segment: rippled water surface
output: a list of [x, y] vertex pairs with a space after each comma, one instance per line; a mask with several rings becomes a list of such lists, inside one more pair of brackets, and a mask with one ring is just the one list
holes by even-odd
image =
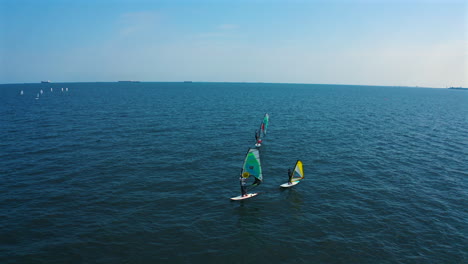
[[[53, 83], [39, 84], [0, 85], [0, 263], [468, 263], [468, 93], [464, 91], [416, 88], [282, 84], [206, 83]], [[232, 202], [228, 199], [240, 193], [238, 175], [247, 149], [253, 146], [255, 133], [265, 112], [270, 113], [270, 128], [260, 151], [264, 181], [257, 189], [259, 196], [240, 202]], [[306, 179], [297, 186], [283, 191], [278, 186], [287, 180], [287, 168], [293, 166], [297, 159], [303, 160]], [[38, 100], [34, 99], [41, 88], [44, 92]]]

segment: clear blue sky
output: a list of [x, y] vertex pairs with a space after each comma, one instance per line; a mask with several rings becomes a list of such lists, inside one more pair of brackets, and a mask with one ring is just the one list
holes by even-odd
[[468, 0], [355, 0], [308, 1], [220, 0], [180, 1], [134, 0], [0, 0], [0, 83], [36, 82], [50, 80], [55, 82], [132, 80], [149, 81], [182, 81], [273, 82], [423, 86], [433, 87], [460, 86], [468, 87]]

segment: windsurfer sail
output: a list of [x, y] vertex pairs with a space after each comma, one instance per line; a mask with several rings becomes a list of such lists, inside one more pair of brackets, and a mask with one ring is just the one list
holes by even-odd
[[293, 171], [292, 170], [291, 182], [299, 181], [303, 179], [304, 178], [303, 167], [302, 161], [298, 160], [296, 163], [296, 164]]
[[269, 116], [267, 112], [264, 117], [261, 125], [261, 129], [260, 130], [263, 136], [265, 136], [266, 135], [269, 121]]
[[256, 142], [255, 146], [258, 147], [260, 147], [263, 140], [263, 136], [264, 138], [266, 135], [267, 130], [269, 121], [269, 115], [266, 113], [261, 123], [260, 128], [258, 134], [256, 131]]
[[257, 186], [261, 183], [263, 179], [261, 167], [260, 158], [258, 149], [253, 148], [249, 148], [249, 150], [246, 155], [243, 166], [242, 171], [242, 176], [245, 177], [253, 176], [255, 179], [252, 185], [249, 187], [250, 189]]

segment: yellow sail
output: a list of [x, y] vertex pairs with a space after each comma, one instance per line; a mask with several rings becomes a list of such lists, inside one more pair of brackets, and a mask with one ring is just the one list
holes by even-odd
[[291, 181], [293, 182], [295, 181], [299, 181], [303, 179], [304, 178], [303, 165], [302, 161], [298, 160], [296, 163], [296, 164], [292, 173], [293, 173]]

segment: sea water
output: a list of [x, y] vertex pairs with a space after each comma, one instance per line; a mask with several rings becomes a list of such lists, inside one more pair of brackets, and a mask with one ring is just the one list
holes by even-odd
[[[455, 90], [399, 87], [244, 83], [142, 83], [65, 83], [0, 85], [0, 263], [468, 263], [468, 244], [468, 92]], [[270, 124], [260, 152], [264, 181], [255, 189], [260, 195], [241, 202], [232, 202], [229, 198], [240, 194], [239, 175], [246, 152], [255, 142], [255, 134], [265, 113], [270, 114]], [[304, 164], [305, 178], [299, 185], [283, 190], [278, 186], [287, 181], [287, 171], [299, 158]], [[41, 89], [45, 92], [35, 99]]]

